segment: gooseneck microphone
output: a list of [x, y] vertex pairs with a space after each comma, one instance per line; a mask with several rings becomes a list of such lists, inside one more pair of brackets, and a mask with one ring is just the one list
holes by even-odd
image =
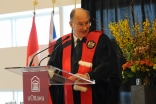
[[[39, 67], [41, 63], [44, 59], [45, 59], [51, 56], [51, 54], [47, 55], [46, 57], [42, 58], [38, 65]], [[56, 48], [55, 47], [55, 49], [56, 49]], [[53, 51], [52, 50], [52, 52], [53, 52]]]
[[[46, 50], [54, 46], [54, 45], [58, 44], [53, 50], [52, 52], [56, 50], [58, 46], [60, 46], [62, 43], [63, 42], [69, 38], [71, 36], [67, 36], [67, 37], [60, 41], [48, 47], [37, 53], [33, 56], [29, 64], [29, 66], [32, 66], [33, 61], [35, 56], [39, 54], [40, 53], [41, 53]], [[46, 57], [51, 57], [49, 55]], [[41, 59], [41, 61], [42, 61], [42, 60]]]

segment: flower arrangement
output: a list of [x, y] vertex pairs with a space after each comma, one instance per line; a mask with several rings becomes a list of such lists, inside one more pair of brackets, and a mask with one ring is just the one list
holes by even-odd
[[145, 78], [149, 80], [150, 81], [155, 79], [156, 75], [156, 19], [150, 24], [149, 20], [147, 18], [144, 22], [140, 23], [138, 22], [131, 26], [129, 20], [127, 18], [123, 20], [120, 20], [117, 22], [110, 23], [109, 26], [111, 33], [114, 37], [121, 50], [122, 54], [125, 58], [126, 59], [126, 63], [122, 65], [123, 70], [122, 71], [122, 75], [125, 80], [124, 81], [124, 82], [133, 77], [144, 79]]

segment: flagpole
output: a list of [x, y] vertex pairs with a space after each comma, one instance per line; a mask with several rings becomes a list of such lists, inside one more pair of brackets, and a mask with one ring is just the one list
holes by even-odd
[[[52, 2], [52, 9], [53, 9], [51, 13], [50, 23], [49, 34], [49, 46], [53, 46], [54, 45], [56, 41], [54, 40], [57, 38], [55, 29], [53, 17], [54, 15], [54, 7], [56, 0], [51, 0]], [[51, 54], [54, 47], [50, 48], [48, 50], [49, 54]]]
[[56, 0], [52, 0], [52, 5], [53, 13], [54, 15], [54, 6], [56, 2]]
[[38, 3], [36, 0], [34, 0], [33, 4], [34, 8], [34, 17], [36, 14], [36, 7]]
[[76, 9], [77, 0], [74, 0], [75, 7]]

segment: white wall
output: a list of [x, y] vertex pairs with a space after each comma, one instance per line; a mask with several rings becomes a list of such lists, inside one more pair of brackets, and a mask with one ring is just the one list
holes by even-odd
[[[6, 67], [12, 67], [21, 66], [25, 66], [26, 60], [26, 47], [14, 47], [12, 48], [0, 48], [0, 90], [22, 90], [23, 86], [22, 85], [22, 76], [11, 72], [4, 69]], [[33, 10], [33, 7], [32, 2], [35, 0], [0, 0], [0, 15], [3, 14], [19, 12]], [[38, 2], [37, 9], [40, 9], [51, 8], [52, 6], [51, 0], [37, 0]], [[73, 5], [75, 0], [56, 0], [56, 7], [68, 5]], [[41, 56], [40, 60], [41, 59], [46, 56], [47, 56], [47, 51], [46, 51], [39, 55]], [[40, 50], [41, 50], [47, 47], [47, 45], [42, 45], [41, 47], [40, 45]], [[42, 63], [41, 65], [46, 65], [47, 63], [47, 59], [45, 59]], [[80, 3], [81, 0], [77, 0], [77, 3]]]

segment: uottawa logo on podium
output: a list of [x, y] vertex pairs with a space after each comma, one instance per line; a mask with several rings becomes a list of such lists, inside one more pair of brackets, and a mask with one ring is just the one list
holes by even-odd
[[23, 88], [24, 100], [24, 104], [48, 104], [48, 93], [49, 89], [48, 85], [49, 85], [48, 75], [47, 71], [42, 71], [44, 72], [24, 72], [23, 75]]
[[40, 92], [40, 80], [37, 76], [33, 76], [33, 78], [31, 78], [31, 92]]

